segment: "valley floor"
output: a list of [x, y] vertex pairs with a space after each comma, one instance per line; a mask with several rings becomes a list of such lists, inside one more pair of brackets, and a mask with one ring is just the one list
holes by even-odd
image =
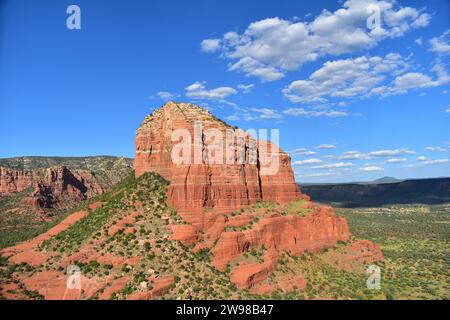
[[450, 287], [449, 283], [450, 275], [450, 204], [436, 205], [416, 205], [396, 205], [377, 208], [339, 208], [334, 210], [340, 215], [346, 217], [353, 235], [370, 240], [379, 244], [384, 255], [384, 259], [381, 263], [382, 291], [388, 299], [450, 299]]

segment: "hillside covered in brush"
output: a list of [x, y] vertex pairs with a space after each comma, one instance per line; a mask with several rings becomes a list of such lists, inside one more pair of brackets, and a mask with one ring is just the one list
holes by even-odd
[[130, 175], [133, 169], [132, 159], [115, 157], [95, 157], [77, 158], [55, 157], [21, 157], [17, 158], [0, 159], [0, 248], [28, 238], [35, 235], [49, 223], [57, 221], [63, 217], [66, 212], [79, 203], [87, 199], [93, 198], [104, 193], [121, 180]]

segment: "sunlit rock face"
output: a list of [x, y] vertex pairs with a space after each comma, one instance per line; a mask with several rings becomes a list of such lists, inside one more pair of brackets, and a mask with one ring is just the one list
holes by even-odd
[[[241, 130], [228, 125], [213, 116], [210, 112], [192, 104], [169, 102], [148, 116], [137, 131], [136, 141], [135, 172], [137, 177], [148, 171], [157, 172], [170, 182], [168, 197], [170, 204], [175, 208], [182, 211], [189, 211], [206, 208], [213, 208], [219, 211], [226, 211], [251, 205], [259, 201], [287, 202], [299, 199], [302, 195], [294, 178], [289, 155], [270, 142], [258, 141]], [[192, 142], [190, 148], [182, 150], [176, 146], [185, 139], [179, 137], [184, 133], [188, 133]], [[223, 141], [207, 138], [210, 128], [222, 133]], [[185, 163], [174, 163], [173, 154], [185, 159]], [[242, 135], [240, 139], [227, 139], [228, 135]], [[212, 150], [223, 150], [222, 155]], [[213, 159], [223, 159], [220, 164]], [[173, 139], [173, 131], [177, 139]]]

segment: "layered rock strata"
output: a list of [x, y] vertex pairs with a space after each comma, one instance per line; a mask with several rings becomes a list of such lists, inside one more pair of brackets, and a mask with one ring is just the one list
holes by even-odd
[[[189, 211], [213, 207], [216, 211], [227, 211], [251, 205], [259, 201], [289, 202], [299, 199], [302, 195], [296, 182], [291, 168], [289, 155], [270, 142], [258, 141], [248, 134], [219, 120], [206, 110], [191, 104], [170, 102], [148, 116], [137, 131], [136, 142], [135, 171], [137, 177], [148, 171], [157, 172], [170, 182], [168, 197], [169, 203], [179, 211]], [[181, 146], [187, 141], [186, 147]]]

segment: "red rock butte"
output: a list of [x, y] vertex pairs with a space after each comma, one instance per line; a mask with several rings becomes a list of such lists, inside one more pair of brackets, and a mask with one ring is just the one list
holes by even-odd
[[[168, 193], [169, 204], [179, 211], [193, 211], [206, 208], [213, 208], [217, 211], [225, 212], [252, 205], [259, 201], [266, 201], [282, 203], [296, 200], [303, 197], [295, 181], [292, 169], [290, 156], [275, 145], [265, 141], [265, 147], [261, 147], [261, 143], [246, 133], [240, 145], [236, 137], [244, 131], [230, 126], [215, 117], [205, 109], [189, 103], [179, 103], [169, 102], [148, 116], [137, 131], [136, 140], [135, 169], [136, 178], [149, 171], [158, 173], [170, 182]], [[233, 150], [230, 161], [222, 161], [226, 164], [209, 163], [204, 161], [199, 164], [195, 164], [195, 141], [191, 147], [191, 160], [186, 164], [174, 164], [172, 157], [173, 147], [180, 141], [172, 142], [172, 132], [177, 129], [186, 129], [194, 137], [195, 121], [201, 121], [202, 133], [212, 128], [220, 130], [226, 138], [227, 130], [235, 135], [233, 140], [224, 142]], [[262, 170], [272, 164], [268, 161], [272, 155], [278, 156], [278, 164], [274, 174], [268, 175], [261, 174]], [[207, 150], [215, 142], [202, 138], [197, 147], [201, 150]], [[248, 161], [252, 156], [249, 151], [251, 145], [256, 145], [256, 161]], [[245, 161], [238, 161], [240, 147], [245, 147]]]

